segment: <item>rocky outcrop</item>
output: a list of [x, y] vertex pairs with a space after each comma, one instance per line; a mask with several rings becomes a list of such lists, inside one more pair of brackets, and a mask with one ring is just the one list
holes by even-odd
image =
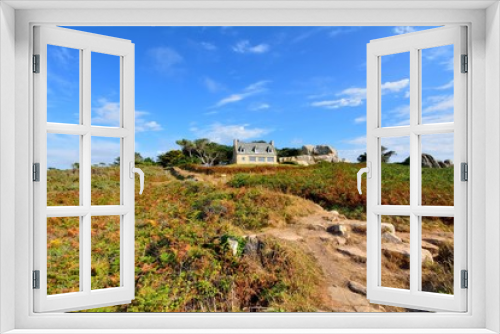
[[279, 163], [289, 162], [296, 163], [300, 165], [311, 165], [322, 161], [327, 162], [335, 163], [340, 161], [337, 150], [332, 147], [328, 145], [304, 145], [301, 149], [301, 155], [296, 156], [292, 157], [285, 157], [279, 158]]
[[[421, 164], [423, 168], [448, 168], [453, 166], [453, 165], [452, 161], [448, 159], [443, 161], [438, 160], [436, 159], [431, 155], [427, 153], [422, 153], [422, 162]], [[410, 164], [410, 159], [409, 157], [402, 163], [408, 165]]]

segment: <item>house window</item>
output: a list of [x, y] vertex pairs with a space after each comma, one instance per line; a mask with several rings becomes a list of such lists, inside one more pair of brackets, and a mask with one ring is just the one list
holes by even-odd
[[258, 160], [260, 162], [265, 162], [265, 157], [259, 157]]
[[252, 156], [250, 158], [249, 156], [249, 161], [252, 162], [256, 162], [256, 157]]
[[244, 161], [247, 159], [245, 157], [241, 157], [241, 160]]
[[274, 162], [274, 158], [272, 157], [267, 157], [267, 162]]

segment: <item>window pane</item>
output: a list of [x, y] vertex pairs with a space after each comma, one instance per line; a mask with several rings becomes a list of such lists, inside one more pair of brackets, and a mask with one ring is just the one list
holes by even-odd
[[80, 157], [79, 153], [80, 149], [80, 137], [76, 135], [55, 134], [49, 133], [47, 135], [47, 206], [75, 206], [80, 205], [79, 182], [80, 176], [79, 165]]
[[443, 206], [454, 206], [454, 136], [451, 132], [447, 134], [443, 134], [421, 135], [421, 141], [422, 163], [422, 205]]
[[91, 268], [91, 287], [93, 290], [120, 286], [120, 230], [121, 220], [120, 216], [95, 216], [91, 218], [92, 232], [92, 237], [91, 241], [92, 245]]
[[91, 141], [92, 183], [92, 194], [91, 205], [120, 205], [120, 174], [121, 138], [94, 137]]
[[381, 216], [381, 286], [404, 289], [409, 289], [410, 285], [410, 217], [406, 216]]
[[409, 137], [391, 137], [389, 138], [380, 138], [381, 145], [380, 149], [381, 157], [381, 205], [409, 205], [410, 197], [410, 174], [409, 155], [410, 141]]
[[410, 125], [409, 100], [410, 93], [409, 88], [410, 55], [408, 51], [403, 53], [381, 56], [381, 81], [380, 85], [381, 117], [381, 127], [402, 126]]
[[454, 122], [454, 85], [453, 56], [454, 50], [453, 45], [448, 45], [421, 50], [421, 83], [422, 87], [421, 94], [421, 124], [450, 122]]
[[91, 92], [92, 114], [91, 125], [118, 127], [120, 126], [120, 63], [120, 57], [112, 55], [102, 54], [103, 53], [92, 52], [91, 57], [91, 68], [92, 72], [91, 83]]
[[79, 291], [79, 262], [79, 241], [80, 221], [80, 217], [58, 217], [56, 218], [47, 218], [47, 294], [50, 295]]
[[422, 291], [449, 294], [453, 294], [454, 274], [454, 217], [421, 217], [422, 241]]
[[47, 45], [47, 122], [78, 124], [80, 123], [80, 50], [64, 47], [51, 45]]

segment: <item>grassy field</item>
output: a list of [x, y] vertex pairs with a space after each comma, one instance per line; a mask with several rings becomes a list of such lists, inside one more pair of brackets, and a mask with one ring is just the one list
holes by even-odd
[[[183, 182], [170, 178], [161, 167], [145, 167], [147, 185], [142, 196], [136, 196], [136, 298], [131, 304], [88, 311], [113, 312], [179, 312], [202, 311], [246, 311], [263, 308], [278, 311], [313, 311], [322, 305], [322, 274], [309, 256], [290, 243], [279, 242], [269, 236], [263, 243], [260, 258], [233, 256], [228, 245], [228, 238], [239, 240], [239, 251], [244, 248], [246, 240], [242, 236], [268, 226], [278, 226], [291, 223], [294, 218], [305, 215], [315, 209], [312, 203], [288, 195], [253, 189], [237, 189], [196, 182]], [[49, 294], [78, 291], [78, 220], [71, 218], [50, 218], [48, 230], [48, 280]], [[119, 285], [119, 232], [116, 228], [116, 217], [92, 217], [92, 289]], [[52, 170], [49, 175], [48, 205], [65, 205], [76, 203], [73, 194], [77, 172]], [[119, 172], [117, 168], [105, 167], [94, 173], [92, 184], [93, 192], [103, 203], [113, 202]]]
[[[349, 218], [365, 219], [365, 194], [359, 196], [356, 186], [356, 174], [363, 164], [333, 164], [320, 164], [308, 167], [288, 166], [244, 167], [186, 167], [219, 180], [225, 173], [224, 182], [208, 182], [180, 181], [170, 176], [160, 167], [144, 166], [147, 185], [142, 196], [136, 195], [136, 298], [131, 304], [90, 310], [104, 312], [160, 312], [247, 311], [264, 309], [268, 311], [315, 311], [324, 308], [324, 279], [322, 271], [311, 257], [293, 243], [266, 236], [259, 257], [241, 256], [248, 236], [268, 227], [278, 227], [293, 224], [294, 220], [318, 210], [316, 203], [327, 209], [336, 209]], [[49, 218], [48, 223], [48, 294], [78, 291], [79, 220], [74, 218]], [[119, 217], [92, 217], [92, 289], [119, 286]], [[49, 170], [48, 175], [48, 205], [78, 205], [78, 171], [64, 170]], [[425, 202], [437, 205], [451, 205], [453, 198], [452, 169], [425, 169], [423, 177]], [[92, 172], [92, 205], [119, 204], [119, 170], [115, 167], [95, 167]], [[383, 197], [392, 204], [408, 204], [408, 166], [388, 164], [383, 167]], [[450, 265], [430, 269], [434, 276], [432, 289], [445, 291]], [[230, 239], [238, 241], [238, 254], [234, 257], [228, 243]], [[434, 224], [438, 228], [453, 229], [440, 221]], [[440, 280], [445, 282], [438, 286]]]

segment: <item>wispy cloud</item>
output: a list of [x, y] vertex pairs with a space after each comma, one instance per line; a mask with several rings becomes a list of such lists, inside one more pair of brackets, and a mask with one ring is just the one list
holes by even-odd
[[241, 101], [251, 96], [259, 94], [267, 91], [267, 85], [270, 81], [266, 80], [262, 80], [252, 84], [246, 87], [243, 91], [238, 93], [232, 94], [222, 99], [215, 104], [212, 108], [217, 108], [229, 104]]
[[454, 87], [454, 80], [452, 80], [447, 83], [443, 85], [436, 87], [433, 89], [440, 90], [446, 90]]
[[320, 33], [324, 32], [330, 37], [336, 37], [340, 35], [350, 33], [355, 31], [359, 29], [358, 27], [314, 27], [306, 30], [300, 33], [294, 37], [291, 41], [292, 44], [298, 43], [310, 38]]
[[199, 138], [207, 138], [214, 142], [222, 144], [230, 144], [235, 139], [245, 140], [258, 138], [271, 132], [271, 129], [252, 127], [248, 124], [236, 124], [224, 125], [217, 122], [202, 128], [195, 126], [191, 127], [190, 131], [195, 134]]
[[201, 41], [200, 46], [203, 48], [208, 51], [213, 51], [217, 50], [217, 46], [216, 46], [213, 44], [209, 42], [202, 42]]
[[247, 40], [241, 40], [231, 48], [235, 52], [243, 54], [248, 53], [258, 54], [262, 54], [268, 52], [270, 48], [268, 44], [263, 44], [265, 43], [255, 45], [251, 45], [249, 41]]
[[[92, 108], [92, 119], [91, 121], [93, 125], [110, 126], [118, 127], [120, 123], [120, 102], [110, 101], [105, 98], [101, 98], [97, 100], [96, 106]], [[144, 111], [135, 110], [135, 132], [158, 131], [163, 130], [161, 125], [157, 121], [145, 119], [151, 113]]]
[[[446, 46], [441, 46], [422, 50], [422, 58], [427, 62], [435, 64], [439, 64], [443, 66], [443, 69], [449, 71], [453, 71], [454, 61], [454, 56], [453, 52], [454, 50], [453, 45], [444, 45]], [[425, 68], [422, 70], [425, 71]], [[424, 65], [425, 67], [425, 62]]]
[[396, 34], [404, 34], [414, 32], [417, 30], [413, 27], [409, 26], [398, 26], [393, 28], [393, 32]]
[[203, 83], [209, 92], [214, 93], [224, 90], [224, 86], [220, 83], [209, 77], [205, 77], [204, 79], [203, 77]]
[[249, 110], [254, 111], [265, 110], [270, 108], [270, 105], [267, 103], [260, 103], [258, 104], [250, 105]]
[[429, 113], [439, 111], [444, 111], [453, 109], [454, 105], [454, 99], [453, 95], [444, 95], [440, 96], [433, 96], [428, 98], [427, 101], [428, 106], [423, 109], [423, 113]]
[[77, 69], [79, 65], [78, 57], [79, 59], [79, 50], [56, 46], [50, 45], [47, 51], [48, 56], [54, 59], [56, 63], [60, 66], [66, 67], [71, 64], [75, 64]]
[[[362, 88], [353, 87], [344, 90], [334, 95], [338, 97], [337, 99], [312, 102], [310, 106], [317, 107], [323, 107], [329, 109], [336, 109], [344, 107], [355, 107], [361, 105], [366, 98], [366, 88]], [[386, 82], [381, 85], [382, 94], [393, 93], [397, 93], [409, 86], [409, 79], [403, 79], [398, 81], [392, 82]]]
[[354, 119], [354, 123], [358, 124], [361, 123], [365, 123], [366, 121], [366, 116], [360, 116], [362, 117], [358, 117]]
[[100, 98], [92, 109], [92, 119], [91, 121], [93, 125], [112, 126], [119, 126], [120, 122], [120, 106], [119, 102], [108, 101], [106, 98]]
[[158, 71], [168, 74], [173, 74], [176, 69], [177, 65], [184, 61], [183, 57], [176, 51], [172, 48], [168, 47], [157, 47], [148, 50], [148, 54], [152, 61], [153, 67]]

